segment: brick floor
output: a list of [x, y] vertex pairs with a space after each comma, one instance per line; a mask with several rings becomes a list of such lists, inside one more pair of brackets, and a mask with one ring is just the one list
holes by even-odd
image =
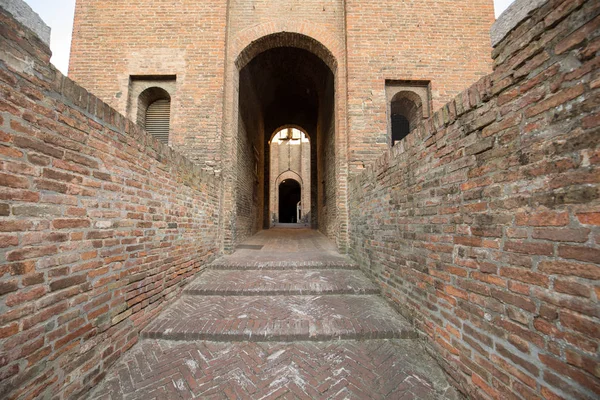
[[415, 333], [411, 326], [379, 297], [374, 295], [291, 296], [185, 296], [161, 315], [142, 332], [143, 337], [179, 340], [194, 340], [198, 339], [215, 340], [321, 340], [338, 338], [351, 339], [388, 338], [404, 338], [415, 337]]
[[199, 278], [186, 289], [186, 294], [207, 295], [233, 295], [238, 294], [250, 295], [254, 294], [265, 295], [296, 294], [378, 294], [380, 289], [368, 279], [360, 271], [348, 270], [318, 270], [314, 269], [276, 270], [221, 270], [211, 269], [202, 274]]
[[176, 399], [180, 398], [239, 399], [460, 399], [460, 395], [450, 386], [441, 370], [414, 339], [416, 335], [410, 324], [398, 314], [378, 295], [377, 287], [362, 274], [351, 260], [335, 251], [335, 247], [319, 233], [311, 230], [278, 228], [258, 233], [232, 254], [218, 259], [186, 289], [183, 296], [142, 331], [142, 340], [109, 370], [104, 381], [88, 394], [89, 399]]
[[193, 398], [212, 399], [329, 399], [459, 399], [457, 393], [448, 384], [440, 369], [409, 340], [334, 341], [330, 342], [260, 343], [243, 342], [231, 343], [198, 341], [194, 342], [178, 342], [143, 340], [125, 355], [109, 373], [103, 383], [93, 394], [93, 399], [189, 399]]

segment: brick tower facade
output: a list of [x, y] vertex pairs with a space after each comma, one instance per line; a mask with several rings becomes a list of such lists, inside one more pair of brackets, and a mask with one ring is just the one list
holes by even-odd
[[281, 126], [300, 126], [312, 140], [312, 223], [345, 249], [347, 238], [347, 179], [391, 146], [391, 113], [406, 113], [413, 126], [491, 70], [489, 29], [494, 20], [492, 0], [438, 0], [365, 2], [361, 0], [239, 0], [233, 1], [217, 0], [172, 2], [167, 0], [117, 2], [100, 0], [77, 0], [69, 76], [123, 114], [138, 122], [149, 102], [143, 98], [153, 86], [171, 98], [169, 145], [199, 164], [222, 171], [224, 218], [223, 248], [227, 249], [270, 223], [269, 186], [269, 139]]

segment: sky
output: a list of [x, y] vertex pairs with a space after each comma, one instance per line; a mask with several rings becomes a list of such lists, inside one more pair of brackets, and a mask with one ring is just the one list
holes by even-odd
[[[67, 75], [74, 12], [75, 0], [25, 0], [40, 16], [51, 28], [51, 49], [53, 54], [51, 61], [63, 74]], [[496, 18], [515, 0], [494, 0]]]

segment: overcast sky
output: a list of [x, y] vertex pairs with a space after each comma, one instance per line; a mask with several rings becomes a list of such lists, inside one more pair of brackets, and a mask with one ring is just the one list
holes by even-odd
[[[67, 73], [74, 12], [75, 0], [25, 0], [41, 17], [52, 29], [51, 36], [51, 48], [53, 55], [51, 61], [59, 70], [65, 74]], [[496, 17], [500, 15], [514, 0], [494, 0]]]

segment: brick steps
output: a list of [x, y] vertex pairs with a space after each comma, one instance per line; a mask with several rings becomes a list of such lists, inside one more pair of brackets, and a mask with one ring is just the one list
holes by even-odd
[[[192, 341], [203, 340], [221, 342], [249, 341], [254, 342], [278, 341], [283, 342], [382, 339], [415, 339], [416, 334], [412, 326], [379, 296], [379, 288], [365, 276], [354, 261], [338, 253], [327, 240], [322, 240], [320, 235], [307, 230], [299, 230], [292, 235], [287, 231], [268, 232], [255, 236], [232, 254], [221, 257], [209, 265], [206, 271], [194, 280], [184, 291], [184, 295], [143, 330], [141, 334], [143, 338], [179, 341]], [[274, 235], [269, 241], [260, 237]], [[287, 240], [288, 235], [295, 240]]]
[[288, 294], [295, 295], [342, 294], [378, 294], [380, 289], [368, 279], [360, 271], [350, 270], [328, 269], [261, 270], [209, 270], [204, 273], [188, 286], [184, 293], [191, 295], [280, 295]]
[[248, 341], [279, 341], [353, 339], [414, 338], [416, 334], [410, 324], [392, 310], [380, 297], [372, 295], [278, 296], [188, 296], [181, 299], [143, 330], [142, 337], [147, 338], [175, 340]]
[[[322, 257], [322, 262], [299, 259], [308, 257], [299, 251], [279, 256], [259, 250], [238, 250], [237, 256], [219, 259], [187, 286], [183, 296], [151, 322], [141, 333], [141, 340], [109, 374], [103, 384], [90, 399], [130, 398], [246, 398], [251, 399], [280, 398], [335, 399], [339, 398], [460, 400], [432, 358], [428, 356], [414, 340], [417, 335], [413, 327], [379, 295], [378, 287], [346, 259], [315, 248], [307, 252], [314, 258]], [[264, 241], [268, 248], [285, 248], [269, 241]], [[289, 236], [280, 232], [263, 233], [284, 238]], [[327, 245], [326, 241], [311, 240], [316, 245]], [[320, 238], [320, 234], [312, 233], [312, 237]], [[292, 242], [298, 248], [303, 243]]]
[[293, 270], [328, 269], [359, 270], [359, 266], [353, 261], [344, 259], [323, 261], [311, 260], [300, 261], [290, 260], [246, 260], [231, 259], [221, 258], [208, 265], [208, 269], [227, 270]]
[[141, 341], [130, 351], [125, 354], [120, 362], [110, 370], [103, 385], [89, 399], [178, 399], [182, 398], [219, 399], [233, 398], [246, 399], [360, 399], [384, 400], [389, 399], [454, 400], [460, 399], [432, 358], [424, 357], [421, 348], [406, 340], [388, 340], [308, 342], [254, 342], [164, 341], [146, 339]]

